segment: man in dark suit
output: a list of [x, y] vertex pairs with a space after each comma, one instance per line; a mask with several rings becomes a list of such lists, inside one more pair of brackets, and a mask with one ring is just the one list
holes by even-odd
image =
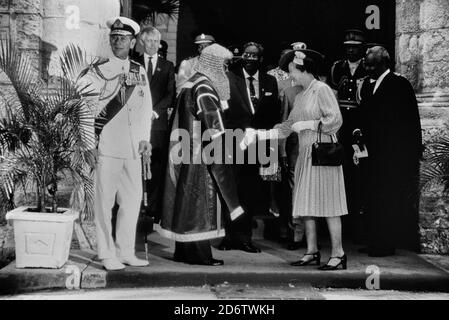
[[[229, 107], [225, 112], [225, 129], [239, 129], [244, 130], [248, 128], [269, 129], [280, 122], [280, 104], [278, 98], [278, 91], [276, 79], [272, 76], [268, 75], [261, 70], [261, 66], [263, 54], [263, 47], [259, 44], [251, 42], [244, 45], [241, 63], [234, 66], [228, 74], [231, 96], [229, 102]], [[245, 211], [243, 216], [232, 222], [228, 221], [226, 229], [226, 237], [218, 248], [222, 250], [239, 249], [248, 252], [258, 253], [260, 249], [254, 246], [251, 241], [252, 233], [252, 219], [254, 214], [264, 214], [268, 211], [270, 192], [269, 183], [262, 181], [259, 172], [260, 164], [237, 164], [235, 161], [233, 165], [237, 181], [239, 196]], [[239, 146], [239, 140], [235, 145]]]
[[139, 36], [139, 42], [144, 52], [136, 57], [135, 60], [144, 66], [149, 80], [153, 104], [153, 121], [151, 133], [151, 140], [152, 148], [151, 165], [152, 179], [147, 182], [148, 190], [148, 196], [149, 214], [158, 220], [161, 209], [163, 181], [166, 163], [166, 157], [168, 153], [168, 114], [167, 109], [172, 107], [175, 96], [175, 76], [173, 63], [164, 59], [157, 54], [160, 47], [161, 35], [159, 31], [153, 27], [147, 27], [142, 29]]
[[[422, 145], [421, 126], [416, 97], [413, 88], [407, 79], [391, 72], [389, 68], [390, 58], [386, 48], [375, 46], [367, 51], [365, 66], [369, 78], [364, 81], [361, 91], [361, 106], [360, 130], [355, 130], [354, 135], [364, 135], [368, 154], [366, 178], [364, 182], [368, 189], [367, 205], [368, 241], [368, 248], [361, 250], [375, 257], [393, 255], [398, 247], [417, 251], [419, 247], [418, 220], [418, 207], [419, 193], [418, 189], [420, 160], [422, 156]], [[358, 162], [358, 157], [355, 153], [353, 161]]]

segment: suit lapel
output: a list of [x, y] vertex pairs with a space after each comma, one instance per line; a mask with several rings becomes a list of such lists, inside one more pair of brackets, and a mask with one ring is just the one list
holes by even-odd
[[393, 75], [391, 71], [384, 77], [384, 78], [379, 86], [373, 96], [376, 96], [380, 94], [384, 89], [387, 84], [390, 80], [392, 76]]
[[253, 114], [252, 110], [251, 109], [251, 103], [249, 99], [246, 82], [246, 80], [244, 76], [243, 70], [241, 70], [241, 73], [237, 74], [235, 74], [237, 81], [237, 86], [245, 103], [245, 106], [248, 111], [252, 114]]
[[160, 57], [159, 56], [155, 67], [154, 72], [152, 76], [151, 83], [149, 84], [153, 84], [155, 82], [155, 78], [158, 78], [160, 73], [162, 70], [162, 62]]

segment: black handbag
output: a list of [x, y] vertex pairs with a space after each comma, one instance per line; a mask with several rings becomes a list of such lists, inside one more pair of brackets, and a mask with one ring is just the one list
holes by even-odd
[[319, 122], [318, 129], [318, 135], [317, 140], [312, 146], [312, 166], [342, 166], [344, 159], [344, 150], [343, 145], [338, 142], [321, 142], [322, 128], [322, 124], [323, 123]]

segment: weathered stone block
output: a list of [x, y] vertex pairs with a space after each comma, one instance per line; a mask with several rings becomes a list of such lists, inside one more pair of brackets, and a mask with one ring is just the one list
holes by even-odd
[[423, 92], [427, 92], [440, 90], [444, 90], [449, 88], [449, 63], [444, 61], [440, 62], [430, 62], [424, 61], [423, 63], [422, 82], [422, 86]]
[[440, 28], [444, 28], [449, 27], [449, 2], [446, 0], [424, 0], [421, 4], [420, 11], [420, 15], [419, 19], [421, 29], [426, 30]]
[[42, 17], [38, 14], [17, 14], [15, 21], [17, 32], [20, 33], [26, 34], [28, 38], [37, 37], [42, 37]]
[[[88, 23], [100, 25], [105, 25], [106, 20], [112, 17], [119, 15], [120, 9], [120, 0], [97, 0], [93, 1], [79, 0], [45, 0], [45, 3], [43, 7], [44, 16], [48, 16], [66, 18], [70, 15], [75, 14], [79, 12], [80, 21], [88, 22]], [[73, 6], [79, 9], [72, 10], [68, 6]]]
[[449, 108], [441, 107], [441, 108], [430, 106], [426, 107], [421, 107], [419, 108], [420, 116], [422, 123], [425, 127], [429, 124], [425, 123], [430, 121], [440, 125], [444, 124], [444, 123], [449, 121]]
[[419, 57], [419, 38], [416, 34], [409, 35], [411, 34], [404, 34], [399, 37], [397, 51], [398, 52], [397, 56], [399, 59], [400, 63], [408, 63], [412, 62], [413, 63], [417, 61]]
[[421, 34], [420, 38], [420, 42], [422, 45], [422, 53], [421, 51], [423, 61], [430, 62], [439, 62], [449, 64], [449, 29], [441, 29], [439, 30], [429, 31]]
[[4, 11], [8, 11], [9, 9], [9, 2], [11, 1], [7, 0], [0, 0], [0, 10]]
[[396, 2], [396, 33], [413, 32], [418, 32], [420, 27], [419, 20], [420, 14], [420, 5], [421, 1], [411, 0], [400, 0]]
[[33, 14], [41, 13], [43, 2], [46, 0], [14, 0], [10, 1], [10, 9], [17, 13], [35, 13]]
[[60, 26], [64, 24], [63, 19], [59, 18], [46, 18], [43, 22], [43, 40], [47, 45], [45, 51], [50, 60], [49, 65], [49, 71], [50, 75], [55, 75], [59, 73], [59, 57], [63, 49], [69, 44], [74, 44], [79, 46], [90, 55], [97, 55], [98, 52], [104, 50], [110, 46], [107, 42], [107, 38], [102, 29], [99, 29], [98, 25], [94, 25], [83, 23], [82, 22], [80, 30], [69, 30]]

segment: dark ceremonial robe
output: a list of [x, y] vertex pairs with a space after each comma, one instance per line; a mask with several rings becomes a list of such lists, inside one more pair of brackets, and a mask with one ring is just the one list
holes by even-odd
[[[202, 160], [199, 165], [195, 159], [201, 159], [201, 145], [195, 144], [193, 140], [201, 141], [204, 132], [208, 129], [212, 136], [221, 137], [225, 130], [223, 125], [221, 104], [218, 95], [209, 80], [197, 72], [184, 86], [177, 99], [175, 113], [171, 129], [172, 136], [170, 140], [169, 153], [163, 200], [163, 210], [160, 225], [157, 229], [160, 234], [179, 242], [190, 242], [217, 238], [225, 235], [221, 212], [225, 212], [234, 216], [243, 213], [240, 206], [232, 170], [230, 166], [222, 164], [205, 164]], [[189, 133], [190, 153], [185, 157], [190, 160], [190, 164], [186, 163], [176, 164], [174, 158], [179, 155], [178, 150], [179, 144], [177, 130], [184, 130]], [[222, 203], [229, 210], [220, 210], [219, 207]], [[203, 148], [211, 142], [207, 141], [202, 143]]]
[[381, 251], [390, 251], [398, 247], [402, 247], [418, 251], [419, 244], [418, 233], [418, 206], [419, 194], [418, 189], [420, 160], [422, 156], [422, 144], [421, 127], [416, 96], [410, 83], [403, 77], [390, 72], [383, 80], [374, 95], [374, 84], [368, 79], [364, 81], [361, 91], [361, 129], [366, 141], [368, 152], [366, 177], [364, 183], [368, 190], [368, 204], [367, 213], [369, 233], [369, 247], [374, 250]]

